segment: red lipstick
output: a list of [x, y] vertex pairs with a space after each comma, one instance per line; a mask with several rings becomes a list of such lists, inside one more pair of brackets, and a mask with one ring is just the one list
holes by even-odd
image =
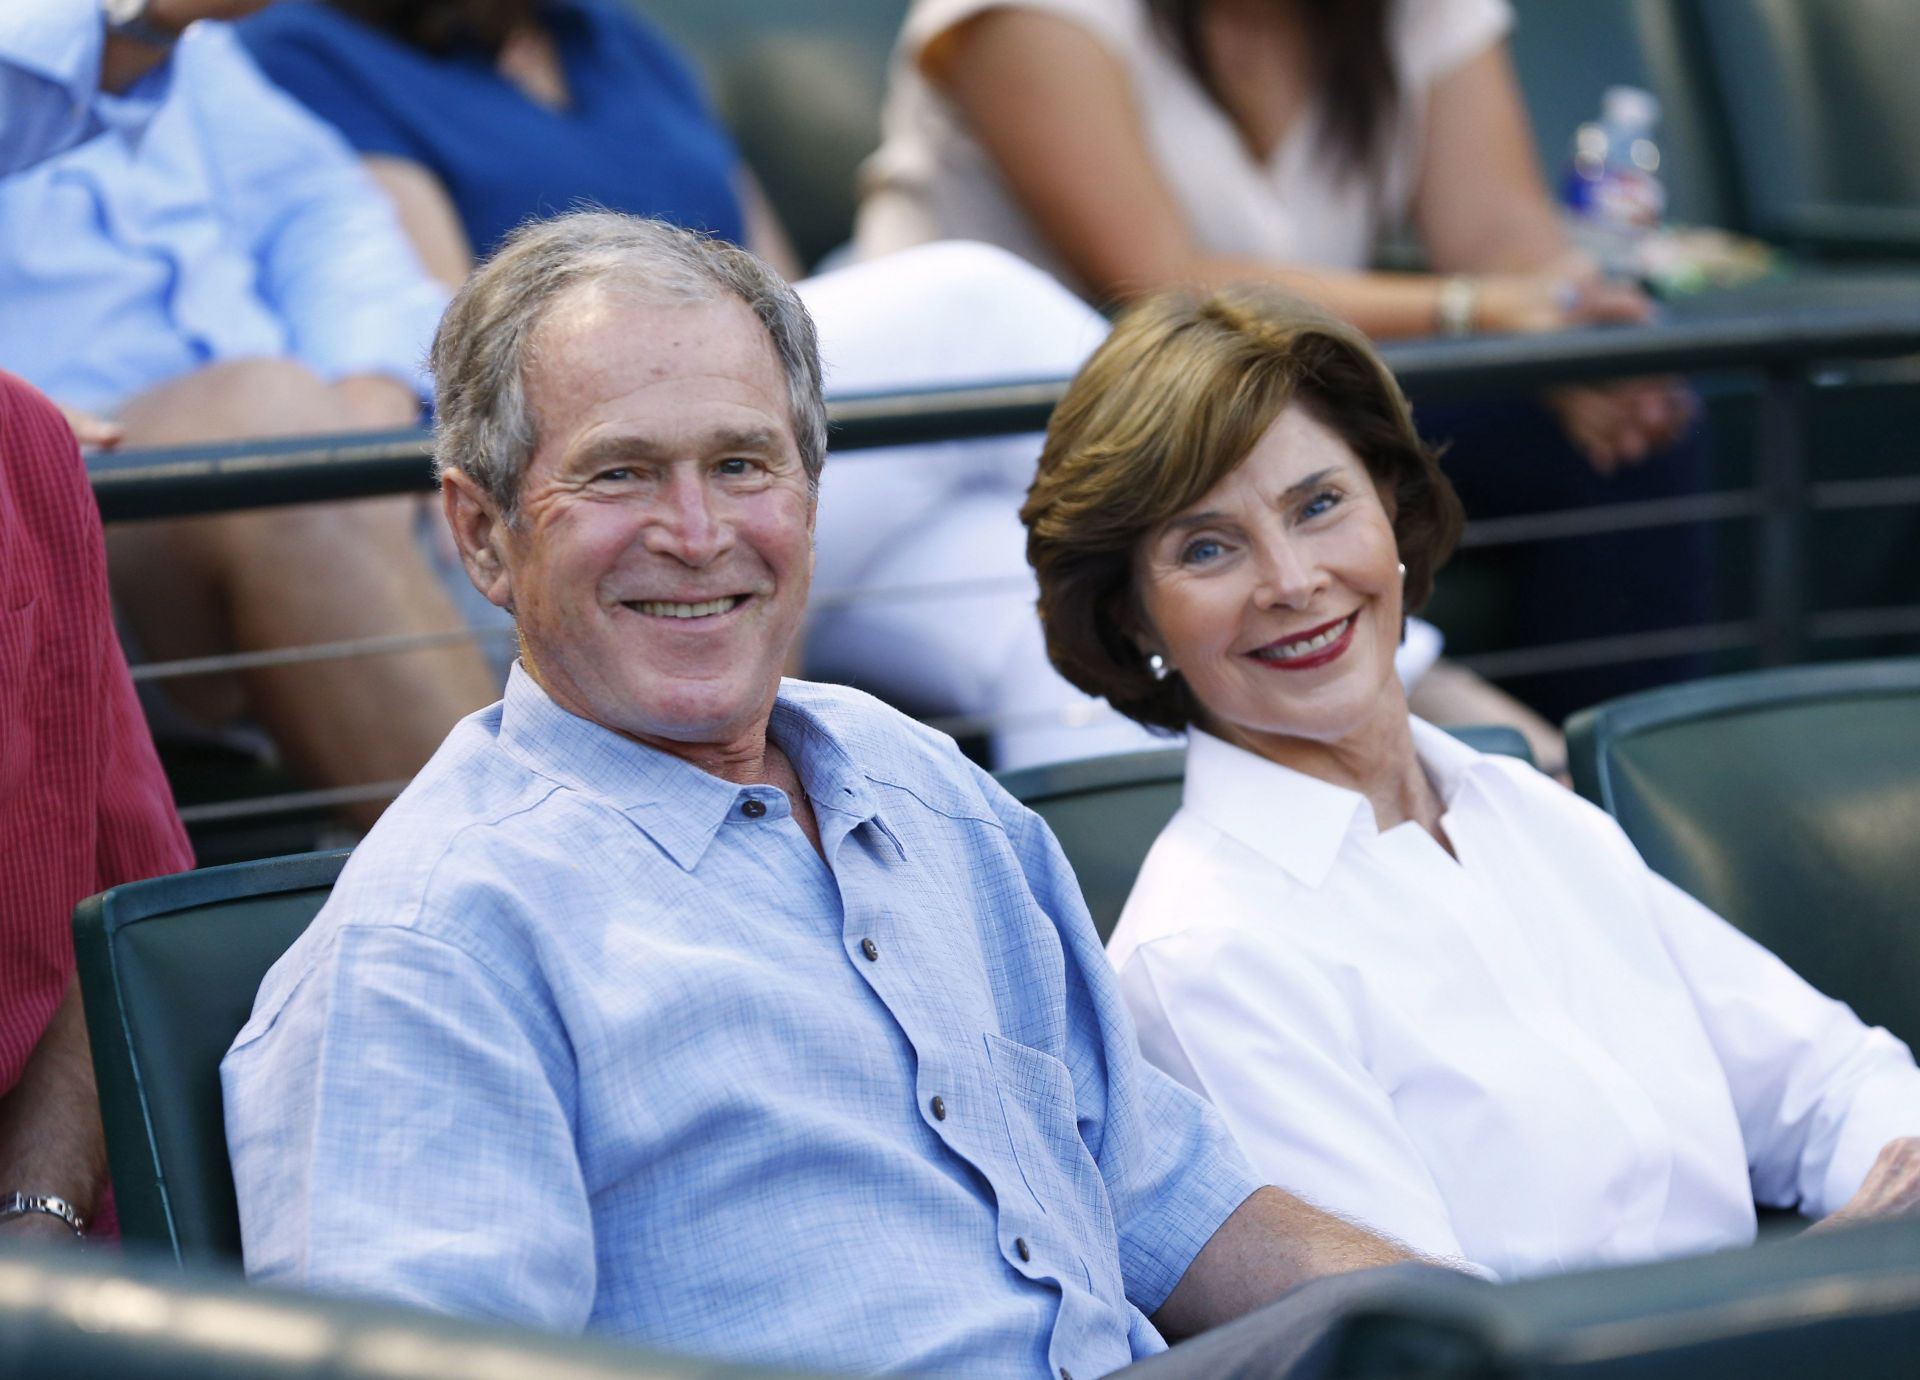
[[1283, 671], [1304, 671], [1324, 666], [1339, 658], [1351, 646], [1357, 624], [1357, 612], [1266, 646], [1275, 647], [1300, 642], [1317, 636], [1345, 622], [1346, 627], [1339, 637], [1325, 646], [1303, 655], [1283, 659], [1263, 654], [1267, 647], [1247, 654], [1267, 668]]

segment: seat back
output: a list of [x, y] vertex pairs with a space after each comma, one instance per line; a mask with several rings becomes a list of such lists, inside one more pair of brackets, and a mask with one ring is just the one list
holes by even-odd
[[1692, 0], [1702, 63], [1709, 69], [1726, 130], [1747, 227], [1756, 234], [1820, 253], [1920, 254], [1920, 87], [1913, 75], [1920, 62], [1920, 14], [1902, 0]]
[[888, 61], [909, 0], [631, 0], [632, 6], [693, 55], [704, 72], [717, 109], [775, 206], [803, 261], [810, 265], [850, 238], [856, 203], [855, 175], [860, 162], [878, 146]]
[[565, 1335], [364, 1300], [248, 1284], [225, 1270], [175, 1266], [148, 1256], [0, 1243], [0, 1375], [28, 1380], [413, 1380], [477, 1380], [524, 1376], [547, 1380], [804, 1380], [798, 1373], [645, 1349], [619, 1338]]
[[1856, 1229], [1687, 1259], [1552, 1276], [1494, 1287], [1449, 1271], [1387, 1272], [1342, 1306], [1332, 1326], [1322, 1373], [1336, 1380], [1415, 1380], [1419, 1377], [1577, 1377], [1581, 1380], [1732, 1380], [1761, 1375], [1778, 1380], [1902, 1380], [1913, 1373], [1913, 1348], [1920, 1339], [1920, 1222], [1876, 1222]]
[[1920, 1038], [1920, 804], [1920, 659], [1791, 668], [1712, 679], [1629, 696], [1577, 714], [1568, 724], [1570, 764], [1578, 791], [1613, 814], [1649, 865], [1770, 948], [1816, 986], [1911, 1041]]
[[74, 919], [75, 945], [118, 1212], [124, 1238], [163, 1249], [178, 1262], [239, 1261], [239, 1225], [225, 1136], [218, 1064], [249, 1015], [261, 979], [323, 905], [347, 855], [331, 852], [228, 865], [115, 887], [80, 904]]
[[[1161, 749], [1038, 766], [1005, 773], [999, 779], [1007, 791], [1046, 820], [1073, 868], [1097, 931], [1103, 941], [1111, 935], [1149, 848], [1180, 805], [1185, 755], [1183, 747]], [[1450, 729], [1454, 735], [1480, 751], [1532, 760], [1524, 737], [1516, 730], [1499, 725]]]

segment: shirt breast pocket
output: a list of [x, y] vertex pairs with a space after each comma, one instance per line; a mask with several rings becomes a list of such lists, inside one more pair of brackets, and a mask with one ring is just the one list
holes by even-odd
[[1098, 1180], [1098, 1170], [1078, 1133], [1076, 1104], [1071, 1076], [1062, 1060], [989, 1031], [985, 1038], [1000, 1101], [1017, 1166], [1034, 1200], [1047, 1212], [1085, 1211], [1091, 1185]]
[[0, 804], [10, 799], [24, 786], [31, 750], [28, 734], [27, 683], [35, 664], [32, 654], [40, 610], [37, 599], [30, 598], [20, 607], [5, 607], [8, 591], [0, 588]]

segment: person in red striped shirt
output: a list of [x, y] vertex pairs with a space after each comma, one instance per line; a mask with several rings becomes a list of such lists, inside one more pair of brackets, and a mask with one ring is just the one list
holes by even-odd
[[54, 405], [19, 380], [0, 372], [0, 1240], [114, 1233], [104, 1148], [69, 930], [71, 909], [85, 896], [121, 882], [189, 868], [193, 861], [112, 626], [101, 527], [74, 436]]

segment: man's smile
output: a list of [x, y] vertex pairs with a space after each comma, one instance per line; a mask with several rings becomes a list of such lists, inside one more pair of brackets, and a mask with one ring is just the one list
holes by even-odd
[[624, 607], [646, 616], [683, 620], [702, 619], [730, 612], [752, 596], [745, 594], [734, 594], [693, 602], [650, 600], [622, 601]]

